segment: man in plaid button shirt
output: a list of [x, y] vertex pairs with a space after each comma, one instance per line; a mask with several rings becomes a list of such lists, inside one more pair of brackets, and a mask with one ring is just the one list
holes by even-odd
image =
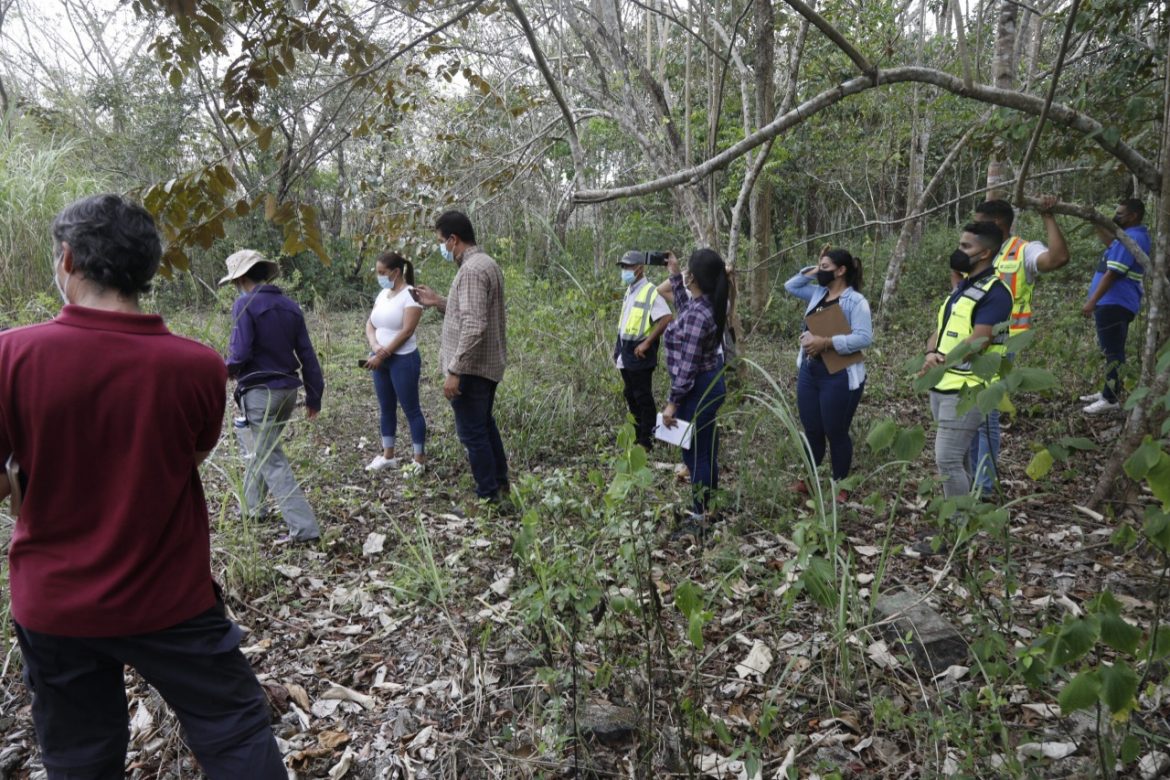
[[507, 459], [493, 412], [496, 389], [504, 374], [506, 353], [504, 279], [498, 264], [477, 245], [473, 225], [464, 213], [452, 210], [440, 214], [434, 226], [443, 257], [458, 264], [459, 268], [446, 299], [424, 285], [417, 285], [418, 301], [425, 306], [437, 308], [444, 316], [439, 359], [445, 376], [443, 391], [454, 411], [457, 436], [466, 449], [478, 497], [497, 504], [509, 490]]

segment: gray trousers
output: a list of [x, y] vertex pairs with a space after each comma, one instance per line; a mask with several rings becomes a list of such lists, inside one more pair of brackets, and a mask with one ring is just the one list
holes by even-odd
[[236, 429], [246, 463], [244, 482], [243, 510], [247, 513], [257, 513], [269, 491], [277, 501], [292, 538], [296, 540], [315, 539], [321, 534], [313, 512], [292, 471], [291, 466], [280, 444], [280, 438], [294, 410], [298, 392], [297, 388], [279, 389], [256, 387], [245, 391], [242, 398], [243, 411], [248, 423], [247, 427]]
[[943, 488], [944, 498], [965, 495], [970, 492], [972, 471], [969, 462], [969, 451], [984, 417], [976, 405], [961, 416], [957, 414], [957, 406], [960, 400], [960, 394], [940, 393], [932, 390], [930, 394], [931, 412], [936, 423], [935, 442], [935, 460], [937, 469], [944, 482]]

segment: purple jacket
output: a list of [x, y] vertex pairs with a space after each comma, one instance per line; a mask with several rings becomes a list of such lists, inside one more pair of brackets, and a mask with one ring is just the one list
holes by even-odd
[[259, 285], [250, 292], [237, 298], [232, 307], [232, 327], [227, 365], [229, 375], [236, 378], [241, 389], [263, 386], [279, 389], [300, 387], [302, 383], [298, 373], [303, 376], [306, 393], [306, 407], [320, 411], [324, 384], [322, 371], [308, 334], [303, 314], [299, 306], [274, 285]]

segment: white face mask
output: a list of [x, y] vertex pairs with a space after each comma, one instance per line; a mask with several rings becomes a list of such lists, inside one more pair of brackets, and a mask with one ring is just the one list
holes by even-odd
[[390, 277], [383, 275], [378, 274], [377, 279], [379, 284], [382, 289], [392, 289], [394, 286], [394, 281]]
[[621, 278], [624, 284], [629, 285], [633, 284], [636, 279], [636, 275], [634, 271], [627, 269], [623, 269], [621, 272]]

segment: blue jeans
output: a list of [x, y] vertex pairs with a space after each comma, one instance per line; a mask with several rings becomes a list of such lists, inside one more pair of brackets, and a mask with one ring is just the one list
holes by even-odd
[[968, 456], [971, 466], [974, 471], [973, 486], [979, 488], [981, 495], [988, 496], [994, 491], [995, 481], [998, 477], [997, 464], [1000, 448], [1001, 435], [1000, 428], [1000, 412], [996, 407], [988, 412], [984, 422], [980, 426], [972, 443]]
[[1106, 362], [1106, 376], [1101, 392], [1104, 400], [1117, 403], [1120, 389], [1119, 367], [1125, 363], [1125, 350], [1129, 326], [1136, 314], [1123, 306], [1113, 305], [1098, 305], [1094, 311], [1094, 315], [1098, 341]]
[[493, 413], [497, 383], [485, 378], [464, 373], [460, 378], [460, 394], [450, 401], [454, 413], [457, 437], [466, 449], [478, 497], [495, 500], [499, 498], [501, 490], [506, 490], [508, 485], [508, 469], [506, 456], [498, 428]]
[[826, 451], [826, 439], [831, 453], [832, 478], [840, 481], [849, 475], [853, 452], [850, 426], [864, 390], [864, 383], [855, 390], [850, 390], [847, 372], [843, 370], [833, 374], [829, 373], [823, 361], [806, 358], [802, 363], [797, 383], [797, 408], [815, 466], [821, 464]]
[[397, 424], [397, 405], [401, 405], [409, 426], [414, 453], [420, 455], [424, 452], [427, 428], [419, 400], [419, 385], [421, 370], [421, 358], [417, 349], [409, 353], [392, 355], [377, 368], [372, 371], [374, 387], [380, 406], [380, 429], [383, 448], [395, 448]]
[[715, 420], [717, 412], [725, 400], [726, 391], [723, 373], [724, 367], [722, 362], [715, 368], [698, 374], [691, 390], [676, 407], [676, 418], [690, 422], [694, 427], [691, 436], [690, 447], [682, 451], [683, 460], [690, 472], [692, 488], [693, 512], [705, 513], [710, 496], [718, 487], [718, 434]]

